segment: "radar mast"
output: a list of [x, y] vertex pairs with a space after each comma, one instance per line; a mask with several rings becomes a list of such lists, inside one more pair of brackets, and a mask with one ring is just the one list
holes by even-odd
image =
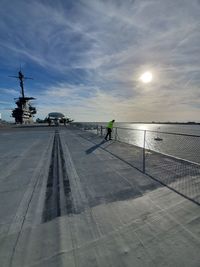
[[15, 102], [17, 106], [12, 112], [12, 117], [16, 118], [15, 119], [15, 123], [18, 124], [29, 124], [33, 122], [33, 117], [36, 112], [37, 112], [35, 106], [34, 108], [30, 102], [30, 100], [34, 100], [36, 98], [30, 97], [26, 97], [25, 95], [24, 84], [24, 80], [27, 79], [32, 79], [34, 78], [26, 77], [25, 77], [20, 69], [19, 73], [18, 71], [18, 76], [10, 76], [8, 77], [17, 78], [19, 81], [21, 92], [21, 96], [18, 98], [17, 98]]

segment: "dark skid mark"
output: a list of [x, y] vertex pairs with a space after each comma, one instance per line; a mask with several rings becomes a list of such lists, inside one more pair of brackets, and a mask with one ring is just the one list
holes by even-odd
[[63, 177], [63, 184], [65, 197], [66, 211], [67, 214], [71, 214], [75, 213], [74, 207], [73, 205], [71, 189], [70, 183], [66, 168], [66, 163], [65, 163], [63, 150], [60, 139], [59, 137], [60, 152], [61, 158], [62, 171]]
[[[46, 189], [46, 194], [45, 201], [42, 218], [42, 222], [47, 222], [53, 220], [54, 218], [73, 213], [73, 206], [71, 194], [71, 189], [69, 179], [67, 175], [65, 162], [64, 160], [63, 151], [58, 131], [55, 131], [55, 134], [53, 143], [51, 160], [48, 177]], [[64, 200], [61, 196], [61, 188], [64, 192]]]

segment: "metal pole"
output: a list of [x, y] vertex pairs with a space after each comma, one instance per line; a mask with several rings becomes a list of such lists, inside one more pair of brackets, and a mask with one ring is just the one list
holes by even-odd
[[144, 130], [144, 135], [143, 148], [143, 173], [145, 173], [146, 164], [145, 159], [145, 149], [146, 135], [146, 130]]
[[115, 129], [115, 142], [117, 139], [117, 126]]

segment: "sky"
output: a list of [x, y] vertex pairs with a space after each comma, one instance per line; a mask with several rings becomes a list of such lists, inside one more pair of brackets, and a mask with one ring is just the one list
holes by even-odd
[[[162, 121], [196, 121], [200, 123], [200, 0], [73, 0], [15, 0], [11, 1], [0, 0], [0, 112], [3, 120], [12, 120], [11, 111], [15, 106], [14, 98], [19, 97], [20, 91], [18, 81], [7, 76], [17, 74], [21, 66], [23, 74], [34, 79], [25, 81], [25, 95], [37, 98], [33, 102], [37, 109], [36, 118], [44, 119], [49, 112], [61, 112], [76, 121], [92, 121], [99, 122], [114, 119], [119, 122]], [[150, 83], [143, 83], [139, 77], [146, 71], [150, 71], [154, 77]]]

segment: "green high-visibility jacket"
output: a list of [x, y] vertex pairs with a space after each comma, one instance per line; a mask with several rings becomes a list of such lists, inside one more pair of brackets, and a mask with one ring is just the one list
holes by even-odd
[[107, 128], [113, 129], [113, 124], [115, 123], [111, 121], [107, 124]]

